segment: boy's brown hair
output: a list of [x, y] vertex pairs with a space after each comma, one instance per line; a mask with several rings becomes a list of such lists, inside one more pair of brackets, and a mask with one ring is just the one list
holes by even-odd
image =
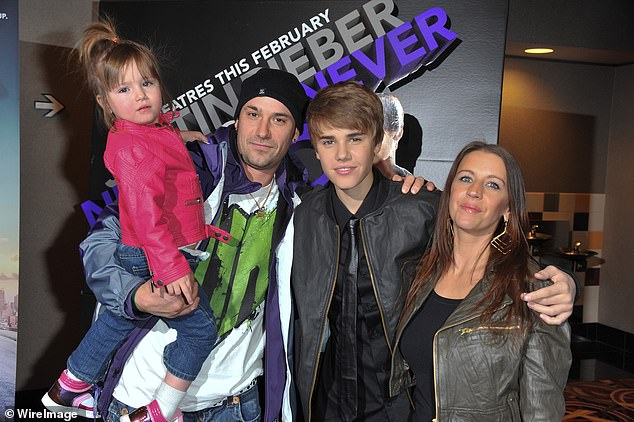
[[368, 88], [355, 81], [346, 81], [337, 83], [319, 90], [309, 105], [307, 112], [307, 120], [310, 137], [313, 147], [323, 132], [323, 127], [354, 129], [368, 134], [374, 142], [374, 146], [380, 145], [383, 139], [383, 110], [381, 102], [375, 93]]

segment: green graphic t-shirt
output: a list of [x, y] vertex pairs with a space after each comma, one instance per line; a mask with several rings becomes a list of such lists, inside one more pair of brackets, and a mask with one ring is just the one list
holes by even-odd
[[[228, 244], [214, 240], [209, 243], [207, 250], [211, 255], [209, 259], [200, 263], [195, 272], [195, 277], [209, 297], [212, 310], [216, 319], [219, 340], [223, 338], [236, 327], [253, 318], [256, 308], [265, 300], [269, 279], [269, 265], [273, 230], [276, 214], [276, 198], [270, 197], [267, 209], [259, 212], [255, 200], [224, 204], [218, 226], [231, 233], [232, 239]], [[250, 212], [244, 211], [246, 207]]]

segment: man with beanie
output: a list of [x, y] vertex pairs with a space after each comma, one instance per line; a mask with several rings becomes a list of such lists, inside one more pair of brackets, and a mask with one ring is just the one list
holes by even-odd
[[[289, 356], [289, 322], [291, 318], [290, 284], [279, 282], [289, 278], [292, 256], [292, 214], [299, 201], [297, 190], [305, 185], [302, 173], [291, 162], [287, 154], [288, 147], [301, 134], [308, 100], [302, 86], [295, 76], [279, 70], [262, 69], [243, 82], [233, 125], [219, 128], [209, 139], [209, 144], [189, 143], [188, 147], [198, 173], [203, 195], [204, 206], [206, 222], [222, 228], [232, 236], [229, 242], [206, 241], [197, 248], [208, 252], [209, 258], [198, 265], [194, 275], [209, 298], [218, 329], [218, 341], [180, 405], [185, 420], [221, 421], [228, 420], [291, 420]], [[151, 284], [123, 270], [113, 252], [120, 237], [116, 207], [108, 207], [81, 246], [87, 280], [99, 301], [127, 318], [138, 321], [139, 327], [113, 360], [98, 405], [101, 414], [116, 422], [121, 414], [130, 413], [131, 420], [154, 420], [148, 415], [137, 415], [132, 411], [151, 400], [165, 372], [162, 360], [164, 346], [174, 340], [175, 332], [154, 316], [173, 318], [186, 313], [196, 306], [152, 288]], [[260, 403], [258, 389], [263, 391], [264, 403]]]

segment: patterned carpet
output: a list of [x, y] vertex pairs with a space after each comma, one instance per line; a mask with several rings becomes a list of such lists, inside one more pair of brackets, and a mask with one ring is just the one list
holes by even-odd
[[581, 381], [573, 381], [568, 383], [565, 389], [566, 412], [563, 421], [591, 421], [595, 422], [610, 421], [634, 421], [634, 379], [618, 379], [616, 380]]

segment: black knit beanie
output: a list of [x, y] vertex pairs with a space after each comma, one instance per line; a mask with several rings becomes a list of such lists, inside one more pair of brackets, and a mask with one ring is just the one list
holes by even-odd
[[269, 97], [279, 101], [287, 107], [293, 117], [295, 125], [301, 135], [304, 123], [305, 115], [308, 103], [308, 98], [299, 80], [292, 74], [284, 71], [266, 68], [262, 68], [256, 73], [244, 81], [241, 88], [238, 104], [236, 108], [234, 118], [238, 120], [241, 109], [244, 105], [253, 98], [258, 97]]

